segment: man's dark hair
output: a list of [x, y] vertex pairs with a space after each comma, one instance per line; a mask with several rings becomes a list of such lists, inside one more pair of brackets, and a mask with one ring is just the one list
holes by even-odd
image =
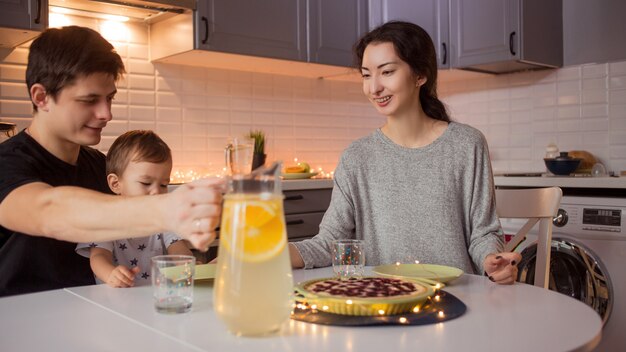
[[[121, 58], [110, 43], [103, 38], [98, 32], [88, 28], [76, 26], [69, 26], [60, 28], [52, 28], [45, 31], [31, 44], [26, 73], [26, 81], [29, 94], [32, 86], [37, 83], [43, 85], [46, 90], [46, 94], [54, 99], [64, 87], [71, 85], [79, 76], [87, 76], [94, 73], [103, 73], [111, 75], [117, 81], [125, 72], [124, 65]], [[34, 110], [37, 111], [37, 107], [33, 104]]]

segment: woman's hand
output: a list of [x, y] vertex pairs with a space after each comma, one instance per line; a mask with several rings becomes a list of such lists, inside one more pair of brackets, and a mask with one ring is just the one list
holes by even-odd
[[219, 224], [221, 213], [222, 194], [224, 190], [225, 180], [216, 178], [209, 178], [195, 181], [181, 186], [171, 193], [166, 196], [162, 213], [167, 219], [169, 230], [177, 234], [190, 242], [192, 246], [200, 250], [206, 250], [210, 243], [216, 238], [215, 229]]
[[109, 286], [119, 288], [131, 287], [134, 286], [134, 281], [135, 277], [140, 271], [140, 267], [134, 267], [130, 269], [122, 265], [119, 265], [112, 270], [107, 280], [106, 281]]
[[483, 267], [490, 280], [499, 284], [513, 284], [517, 278], [518, 270], [517, 265], [522, 258], [520, 254], [515, 252], [503, 252], [495, 254], [489, 254], [485, 259], [483, 263]]

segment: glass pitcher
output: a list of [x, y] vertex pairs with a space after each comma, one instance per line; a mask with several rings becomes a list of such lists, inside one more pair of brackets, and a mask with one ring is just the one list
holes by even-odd
[[224, 197], [214, 294], [214, 304], [217, 315], [227, 326], [228, 330], [237, 335], [263, 335], [278, 331], [284, 322], [289, 319], [292, 308], [293, 281], [286, 234], [282, 192], [279, 175], [281, 168], [279, 163], [270, 175], [259, 172], [255, 176], [233, 179], [229, 182], [229, 190]]

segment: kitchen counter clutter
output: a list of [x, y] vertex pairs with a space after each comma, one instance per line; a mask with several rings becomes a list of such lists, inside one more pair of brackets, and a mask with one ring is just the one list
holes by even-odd
[[[78, 287], [10, 297], [0, 299], [0, 348], [7, 351], [33, 351], [37, 350], [82, 351], [86, 349], [100, 351], [132, 350], [143, 351], [299, 351], [414, 351], [418, 349], [437, 351], [484, 351], [504, 350], [508, 352], [523, 351], [590, 351], [600, 340], [602, 323], [598, 315], [586, 305], [567, 296], [527, 284], [504, 286], [493, 284], [486, 277], [466, 274], [448, 284], [444, 289], [459, 298], [467, 307], [467, 312], [458, 318], [441, 323], [414, 326], [354, 327], [339, 327], [313, 324], [290, 320], [277, 335], [253, 338], [237, 337], [227, 332], [215, 312], [213, 301], [213, 281], [196, 282], [193, 306], [190, 313], [171, 315], [154, 312], [151, 286], [117, 289], [102, 285]], [[294, 283], [313, 279], [332, 276], [332, 267], [309, 270], [294, 270]]]

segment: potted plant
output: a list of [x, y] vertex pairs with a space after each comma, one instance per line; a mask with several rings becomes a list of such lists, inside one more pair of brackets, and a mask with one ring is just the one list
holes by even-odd
[[263, 131], [259, 130], [254, 130], [249, 133], [248, 137], [255, 141], [254, 146], [252, 169], [253, 170], [265, 164], [266, 156], [264, 152], [265, 140], [265, 135]]

